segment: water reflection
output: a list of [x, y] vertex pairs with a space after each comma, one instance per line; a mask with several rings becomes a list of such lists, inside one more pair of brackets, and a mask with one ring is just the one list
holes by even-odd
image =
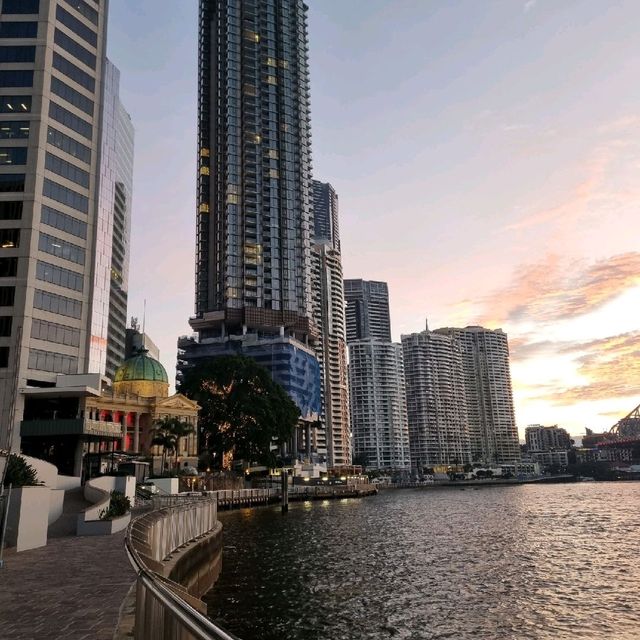
[[224, 514], [225, 550], [221, 580], [208, 598], [210, 615], [245, 640], [298, 639], [310, 640], [419, 639], [573, 639], [610, 638], [621, 640], [640, 638], [640, 569], [636, 557], [640, 535], [640, 484], [586, 484], [531, 486], [469, 491], [453, 490], [388, 492], [371, 499], [292, 504], [286, 517], [274, 508]]

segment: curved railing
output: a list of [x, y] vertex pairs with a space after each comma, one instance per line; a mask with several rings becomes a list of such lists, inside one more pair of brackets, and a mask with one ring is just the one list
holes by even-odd
[[206, 617], [202, 610], [202, 602], [191, 594], [182, 586], [159, 573], [162, 563], [173, 552], [189, 542], [202, 537], [214, 530], [217, 524], [216, 500], [195, 498], [187, 502], [148, 513], [137, 518], [128, 527], [125, 544], [130, 561], [137, 575], [134, 638], [138, 640], [154, 640], [161, 638], [180, 640], [238, 640]]

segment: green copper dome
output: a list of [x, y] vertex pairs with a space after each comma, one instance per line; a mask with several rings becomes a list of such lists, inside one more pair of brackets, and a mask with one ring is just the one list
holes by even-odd
[[148, 355], [148, 351], [144, 350], [124, 361], [124, 362], [116, 371], [114, 378], [114, 383], [134, 381], [143, 381], [168, 383], [168, 376], [166, 371], [161, 363]]

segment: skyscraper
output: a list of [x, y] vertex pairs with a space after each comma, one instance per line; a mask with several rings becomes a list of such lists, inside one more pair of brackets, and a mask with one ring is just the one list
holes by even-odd
[[346, 307], [347, 342], [364, 339], [377, 339], [391, 342], [391, 335], [388, 286], [386, 282], [368, 281], [357, 279], [346, 279], [344, 283]]
[[346, 344], [344, 294], [338, 223], [338, 197], [331, 185], [314, 181], [314, 243], [312, 252], [313, 262], [314, 321], [318, 328], [318, 339], [316, 343], [316, 354], [320, 363], [322, 386], [322, 420], [324, 424], [324, 439], [319, 433], [327, 452], [327, 463], [329, 467], [351, 464], [351, 436], [348, 393], [347, 348]]
[[455, 338], [426, 330], [422, 332], [402, 336], [406, 382], [406, 392], [412, 467], [421, 473], [427, 468], [441, 467], [437, 471], [443, 471], [443, 467], [471, 462], [464, 372], [460, 345]]
[[405, 373], [401, 345], [377, 340], [359, 340], [349, 344], [349, 383], [353, 438], [354, 460], [358, 463], [363, 463], [369, 468], [392, 471], [408, 471], [410, 466], [409, 437], [405, 393]]
[[[236, 351], [253, 358], [268, 368], [298, 404], [304, 418], [315, 423], [320, 411], [320, 373], [313, 346], [317, 333], [312, 320], [312, 200], [307, 27], [307, 6], [300, 0], [200, 0], [199, 79], [198, 183], [195, 316], [189, 322], [198, 335], [197, 339], [179, 339], [178, 371], [183, 371], [198, 360]], [[307, 437], [304, 452], [307, 461], [313, 454], [314, 444]]]
[[[30, 389], [53, 386], [57, 374], [84, 373], [106, 373], [109, 335], [118, 343], [120, 325], [109, 317], [112, 269], [119, 270], [126, 291], [126, 250], [114, 261], [113, 247], [116, 240], [126, 248], [127, 224], [120, 225], [117, 239], [113, 232], [114, 196], [108, 197], [116, 182], [101, 173], [112, 165], [100, 155], [113, 145], [104, 138], [115, 135], [112, 122], [105, 122], [104, 91], [117, 92], [116, 71], [106, 71], [105, 44], [108, 4], [73, 0], [3, 0], [0, 15], [0, 423], [0, 446], [18, 446], [19, 427], [25, 400]], [[130, 174], [121, 181], [130, 186]], [[7, 426], [12, 427], [12, 437], [8, 438]]]
[[491, 330], [476, 326], [463, 328], [444, 328], [436, 330], [436, 333], [454, 338], [460, 345], [464, 374], [470, 442], [473, 460], [491, 464], [512, 464], [520, 460], [519, 438], [515, 421], [511, 381], [507, 335], [501, 329]]

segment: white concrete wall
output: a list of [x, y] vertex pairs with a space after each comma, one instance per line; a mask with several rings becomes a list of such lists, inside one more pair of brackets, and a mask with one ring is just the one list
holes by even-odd
[[57, 520], [63, 513], [64, 496], [65, 492], [64, 489], [50, 489], [49, 492], [50, 496], [49, 505], [48, 524], [51, 524]]
[[150, 481], [159, 489], [161, 493], [173, 495], [177, 494], [179, 489], [179, 478], [155, 478]]
[[116, 477], [112, 476], [104, 476], [87, 481], [84, 487], [84, 498], [94, 504], [78, 515], [76, 530], [77, 535], [109, 535], [125, 529], [129, 524], [131, 517], [130, 513], [112, 520], [100, 520], [100, 514], [109, 507], [110, 493], [115, 490], [119, 491], [129, 497], [132, 505], [135, 497], [135, 478], [131, 476]]
[[46, 487], [25, 487], [12, 490], [10, 501], [9, 516], [7, 522], [7, 546], [15, 547], [18, 552], [47, 545], [47, 530], [49, 522], [50, 504], [50, 499], [51, 490]]

